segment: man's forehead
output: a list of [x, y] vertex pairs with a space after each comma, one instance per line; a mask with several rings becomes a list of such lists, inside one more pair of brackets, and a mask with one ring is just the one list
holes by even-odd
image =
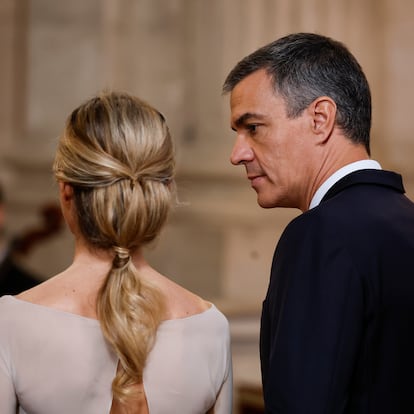
[[263, 119], [276, 109], [281, 109], [285, 110], [285, 102], [283, 98], [274, 92], [273, 85], [268, 74], [259, 73], [254, 73], [244, 79], [232, 89], [230, 100], [231, 117], [233, 123], [244, 121], [254, 118]]
[[[247, 104], [253, 106], [262, 105], [264, 101], [272, 101], [276, 102], [282, 98], [275, 92], [273, 78], [263, 69], [256, 71], [242, 79], [233, 89], [230, 96], [230, 105], [232, 109], [238, 106], [243, 106]], [[250, 112], [256, 112], [249, 109], [247, 110]]]
[[271, 90], [273, 89], [272, 84], [273, 84], [271, 76], [264, 69], [260, 69], [248, 75], [237, 83], [231, 92], [231, 96], [255, 92], [259, 88], [269, 89]]

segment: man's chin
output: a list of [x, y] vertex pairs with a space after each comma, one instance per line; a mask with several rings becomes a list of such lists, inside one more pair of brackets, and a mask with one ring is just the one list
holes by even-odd
[[295, 206], [291, 205], [291, 204], [288, 199], [268, 198], [266, 198], [260, 195], [260, 193], [257, 193], [257, 202], [259, 206], [265, 209], [278, 208], [276, 207], [283, 208], [296, 208]]
[[265, 209], [271, 209], [269, 208], [279, 207], [279, 205], [273, 201], [264, 199], [260, 197], [259, 193], [257, 197], [257, 202], [259, 206]]

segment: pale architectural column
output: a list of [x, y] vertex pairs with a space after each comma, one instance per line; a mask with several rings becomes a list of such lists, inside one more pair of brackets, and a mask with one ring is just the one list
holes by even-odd
[[185, 132], [185, 125], [182, 121], [185, 115], [183, 109], [187, 81], [185, 77], [186, 59], [185, 53], [186, 43], [186, 3], [182, 1], [142, 0], [134, 2], [122, 0], [118, 1], [106, 0], [101, 3], [103, 18], [102, 26], [103, 46], [103, 85], [108, 88], [123, 90], [138, 96], [164, 112], [175, 135], [182, 136]]
[[368, 0], [364, 1], [352, 0], [346, 3], [348, 9], [346, 25], [347, 28], [346, 35], [343, 40], [349, 47], [359, 61], [368, 79], [371, 88], [373, 111], [371, 137], [371, 148], [372, 156], [380, 161], [384, 167], [388, 166], [389, 154], [387, 150], [389, 137], [385, 133], [385, 123], [387, 118], [386, 107], [386, 85], [388, 76], [386, 71], [387, 63], [387, 59], [384, 46], [386, 41], [387, 34], [385, 28], [385, 22], [387, 18], [385, 7], [385, 1]]
[[28, 18], [28, 0], [5, 0], [0, 3], [0, 50], [2, 63], [0, 67], [0, 88], [2, 92], [0, 96], [0, 165], [1, 179], [5, 187], [12, 186], [13, 172], [8, 168], [10, 151], [14, 145], [19, 146], [26, 133], [27, 95], [27, 50], [28, 30], [27, 26]]
[[387, 0], [385, 14], [387, 18], [385, 27], [386, 35], [384, 46], [384, 72], [383, 87], [385, 92], [384, 107], [384, 133], [387, 138], [387, 148], [390, 167], [403, 173], [406, 189], [410, 197], [414, 199], [414, 142], [413, 109], [414, 84], [413, 80], [414, 66], [414, 27], [413, 23], [414, 11], [414, 3], [409, 0]]
[[48, 154], [49, 159], [53, 154], [53, 146], [39, 150], [38, 145], [47, 146], [50, 141], [61, 132], [67, 116], [74, 107], [100, 89], [102, 85], [101, 5], [99, 0], [74, 0], [70, 2], [62, 3], [51, 0], [37, 0], [31, 2], [30, 15], [29, 71], [28, 75], [29, 81], [28, 143], [35, 145], [38, 153]]
[[[40, 0], [25, 2], [16, 1], [25, 4], [27, 18], [22, 27], [27, 44], [27, 48], [15, 47], [14, 53], [23, 53], [19, 85], [14, 84], [11, 94], [19, 96], [23, 93], [20, 85], [27, 85], [24, 89], [24, 96], [18, 103], [18, 127], [13, 128], [16, 137], [8, 148], [9, 171], [12, 175], [12, 191], [9, 191], [9, 224], [14, 234], [20, 234], [28, 229], [42, 227], [43, 220], [41, 209], [46, 204], [57, 201], [57, 191], [51, 171], [53, 157], [57, 136], [61, 133], [66, 118], [72, 108], [98, 89], [100, 74], [100, 14], [99, 1], [89, 1], [75, 0], [68, 3], [57, 3], [52, 0]], [[47, 240], [34, 249], [26, 259], [26, 266], [42, 278], [47, 278], [63, 268], [70, 261], [72, 254], [71, 240], [62, 233]]]

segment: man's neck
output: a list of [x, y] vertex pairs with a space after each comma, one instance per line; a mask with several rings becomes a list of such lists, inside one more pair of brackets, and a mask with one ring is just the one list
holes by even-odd
[[321, 201], [324, 196], [333, 185], [341, 179], [352, 172], [364, 169], [381, 169], [381, 165], [377, 161], [369, 159], [370, 160], [361, 160], [353, 162], [342, 167], [325, 180], [315, 193], [309, 205], [309, 209], [316, 207]]

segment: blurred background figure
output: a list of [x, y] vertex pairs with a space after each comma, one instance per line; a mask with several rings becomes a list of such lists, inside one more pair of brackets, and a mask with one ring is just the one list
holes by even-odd
[[11, 294], [13, 295], [30, 288], [34, 286], [38, 283], [38, 278], [28, 272], [19, 265], [14, 254], [12, 243], [8, 239], [6, 229], [6, 212], [3, 187], [0, 187], [0, 269], [0, 296], [7, 294]]
[[36, 285], [40, 282], [40, 276], [36, 275], [29, 271], [20, 263], [23, 256], [28, 254], [35, 245], [59, 231], [62, 227], [62, 218], [59, 207], [54, 204], [45, 205], [41, 210], [43, 222], [37, 227], [32, 228], [16, 237], [9, 237], [7, 233], [7, 212], [5, 196], [3, 188], [0, 183], [0, 296], [8, 294], [15, 295]]

